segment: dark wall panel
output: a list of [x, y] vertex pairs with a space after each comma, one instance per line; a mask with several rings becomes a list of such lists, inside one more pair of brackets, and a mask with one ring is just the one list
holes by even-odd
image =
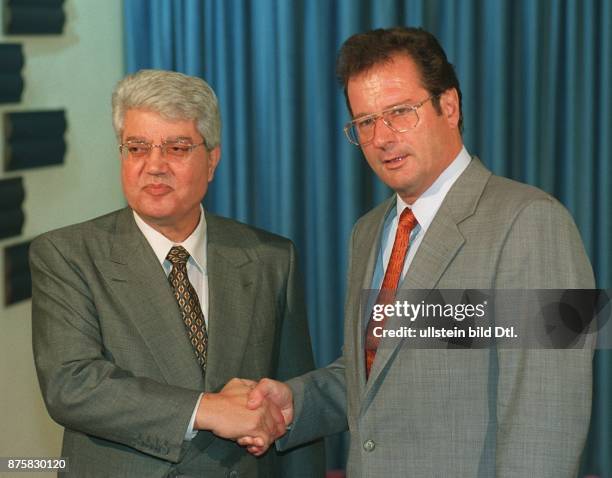
[[4, 34], [36, 35], [61, 34], [65, 23], [65, 14], [63, 8], [63, 0], [5, 0], [4, 17]]
[[20, 235], [24, 224], [25, 216], [22, 209], [22, 205], [25, 195], [22, 178], [12, 178], [10, 179], [0, 180], [0, 239]]
[[15, 44], [5, 43], [0, 45], [0, 103], [15, 103], [20, 102], [24, 86], [24, 82], [21, 73], [24, 63], [24, 58], [21, 44]]
[[31, 297], [31, 277], [28, 260], [28, 253], [30, 242], [26, 242], [5, 248], [4, 266], [5, 300], [5, 305], [10, 305]]
[[64, 135], [67, 126], [64, 109], [55, 111], [27, 112], [8, 113], [4, 115], [5, 151], [4, 163], [6, 171], [18, 170], [63, 163], [66, 146]]

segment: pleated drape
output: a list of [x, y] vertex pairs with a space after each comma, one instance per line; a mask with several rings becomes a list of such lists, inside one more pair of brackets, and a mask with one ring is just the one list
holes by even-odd
[[[374, 178], [358, 151], [343, 138], [342, 126], [348, 118], [341, 90], [335, 81], [334, 64], [338, 47], [349, 35], [366, 29], [399, 25], [422, 26], [437, 35], [458, 73], [464, 96], [464, 139], [470, 153], [478, 155], [494, 172], [540, 187], [557, 197], [571, 211], [582, 234], [600, 288], [612, 288], [612, 145], [612, 83], [610, 61], [612, 54], [612, 1], [598, 0], [125, 0], [126, 71], [131, 72], [143, 68], [166, 68], [200, 76], [209, 82], [219, 97], [223, 119], [222, 160], [205, 202], [210, 210], [289, 236], [298, 246], [305, 281], [311, 331], [318, 365], [324, 365], [339, 355], [342, 342], [343, 302], [349, 233], [358, 217], [390, 194], [384, 185]], [[612, 356], [608, 350], [597, 352], [593, 422], [583, 471], [612, 477]]]

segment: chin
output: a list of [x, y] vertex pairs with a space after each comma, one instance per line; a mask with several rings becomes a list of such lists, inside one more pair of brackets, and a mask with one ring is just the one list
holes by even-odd
[[140, 216], [148, 218], [151, 220], [162, 221], [166, 218], [170, 216], [172, 212], [171, 208], [160, 205], [155, 206], [147, 205], [143, 207], [137, 207], [133, 208]]
[[402, 193], [406, 191], [411, 191], [415, 189], [415, 181], [410, 181], [405, 177], [400, 178], [391, 176], [386, 178], [385, 184], [392, 189], [397, 192], [401, 192]]

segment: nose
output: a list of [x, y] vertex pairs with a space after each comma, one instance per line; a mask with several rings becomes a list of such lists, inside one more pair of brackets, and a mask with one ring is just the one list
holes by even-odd
[[145, 169], [148, 174], [154, 175], [165, 174], [168, 168], [168, 163], [162, 155], [161, 148], [154, 145], [151, 150], [148, 156], [145, 160]]
[[395, 133], [384, 121], [382, 117], [378, 117], [376, 121], [374, 128], [374, 132], [372, 140], [372, 144], [376, 147], [384, 149], [388, 144], [395, 142]]

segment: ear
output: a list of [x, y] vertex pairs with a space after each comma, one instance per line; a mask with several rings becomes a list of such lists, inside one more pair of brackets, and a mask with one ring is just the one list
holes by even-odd
[[221, 157], [221, 147], [217, 146], [212, 150], [208, 152], [208, 182], [211, 182], [213, 180], [215, 171]]
[[460, 115], [460, 110], [459, 99], [458, 94], [455, 88], [450, 88], [442, 93], [440, 97], [440, 104], [442, 111], [443, 116], [445, 117], [451, 127], [458, 128], [458, 126]]

